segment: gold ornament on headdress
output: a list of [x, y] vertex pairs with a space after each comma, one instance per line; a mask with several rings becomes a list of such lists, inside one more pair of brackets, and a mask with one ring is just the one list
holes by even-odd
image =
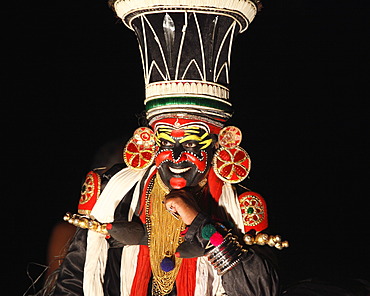
[[[166, 209], [162, 202], [166, 194], [159, 182], [161, 181], [159, 175], [157, 175], [151, 193], [147, 196], [146, 205], [146, 221], [148, 232], [148, 244], [150, 251], [150, 260], [153, 277], [153, 295], [165, 295], [171, 292], [179, 270], [183, 259], [175, 257], [176, 248], [183, 242], [180, 232], [185, 229], [185, 225], [181, 219], [175, 219]], [[165, 257], [171, 258], [174, 264], [174, 268], [167, 272], [163, 270], [160, 265], [162, 261]]]

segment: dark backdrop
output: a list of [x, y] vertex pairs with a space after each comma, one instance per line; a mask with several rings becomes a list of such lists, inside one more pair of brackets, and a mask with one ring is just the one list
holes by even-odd
[[[252, 168], [247, 185], [264, 196], [269, 204], [271, 229], [290, 241], [291, 248], [280, 252], [281, 267], [287, 283], [311, 277], [332, 278], [369, 278], [368, 231], [368, 157], [369, 132], [367, 103], [368, 52], [365, 47], [369, 32], [365, 5], [359, 1], [316, 1], [276, 0], [263, 2], [265, 7], [245, 33], [239, 36], [234, 46], [232, 60], [231, 95], [236, 111], [232, 123], [241, 128], [244, 136], [242, 145], [252, 157]], [[4, 263], [15, 295], [22, 295], [30, 284], [27, 274], [27, 265], [32, 262], [44, 265], [47, 242], [52, 227], [61, 220], [66, 211], [74, 211], [78, 201], [81, 182], [98, 148], [112, 139], [130, 136], [138, 125], [136, 115], [143, 110], [144, 87], [141, 63], [135, 35], [120, 22], [104, 1], [59, 1], [14, 3], [7, 14], [6, 44], [10, 51], [2, 57], [10, 65], [4, 87], [9, 91], [3, 101], [3, 146], [9, 148], [2, 157], [9, 166], [3, 169], [3, 239], [13, 263]], [[30, 273], [35, 277], [40, 269], [31, 263]]]

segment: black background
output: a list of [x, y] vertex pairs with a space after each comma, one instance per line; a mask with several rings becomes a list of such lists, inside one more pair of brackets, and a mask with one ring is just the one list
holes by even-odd
[[[367, 7], [361, 1], [315, 1], [278, 0], [264, 2], [265, 8], [255, 19], [248, 30], [239, 36], [234, 44], [231, 71], [231, 95], [236, 112], [232, 122], [244, 132], [242, 145], [252, 157], [252, 168], [247, 186], [263, 195], [269, 204], [271, 232], [280, 234], [290, 241], [291, 248], [280, 252], [281, 267], [287, 283], [311, 277], [330, 278], [355, 278], [370, 279], [368, 246], [369, 228], [368, 183], [369, 123], [367, 95], [368, 81], [368, 52], [365, 47], [369, 34]], [[120, 137], [129, 137], [138, 125], [136, 115], [143, 110], [144, 86], [141, 63], [135, 35], [120, 22], [104, 1], [90, 0], [69, 1], [26, 1], [14, 3], [8, 13], [6, 30], [10, 32], [6, 47], [11, 49], [2, 59], [10, 65], [4, 87], [10, 91], [3, 101], [3, 144], [7, 149], [2, 158], [11, 166], [3, 168], [3, 241], [9, 252], [3, 253], [3, 258], [10, 257], [13, 263], [3, 263], [15, 295], [22, 295], [31, 283], [27, 276], [28, 263], [44, 264], [47, 242], [52, 227], [61, 220], [66, 211], [75, 211], [79, 196], [80, 185], [97, 149], [108, 141]], [[34, 278], [41, 269], [32, 264], [29, 270]]]

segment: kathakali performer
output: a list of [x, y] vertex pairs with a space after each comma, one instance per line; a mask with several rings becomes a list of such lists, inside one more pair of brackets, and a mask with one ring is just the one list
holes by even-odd
[[149, 295], [277, 295], [279, 291], [279, 280], [272, 250], [287, 247], [288, 243], [279, 236], [264, 233], [268, 225], [266, 204], [262, 196], [238, 184], [247, 177], [251, 165], [249, 155], [240, 145], [243, 136], [240, 129], [226, 124], [233, 112], [228, 89], [229, 82], [231, 47], [236, 35], [246, 29], [255, 16], [259, 3], [248, 0], [217, 1], [213, 0], [160, 0], [154, 1], [132, 0], [118, 0], [111, 3], [118, 16], [137, 35], [143, 66], [146, 91], [145, 99], [147, 126], [139, 127], [124, 148], [123, 157], [125, 164], [118, 164], [103, 173], [90, 171], [83, 186], [77, 214], [66, 214], [65, 220], [79, 226], [59, 271], [53, 295], [87, 295], [91, 296], [110, 295], [140, 296]]

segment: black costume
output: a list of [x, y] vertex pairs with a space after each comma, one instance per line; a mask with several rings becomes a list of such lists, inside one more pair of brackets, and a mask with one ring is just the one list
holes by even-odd
[[[271, 249], [266, 246], [256, 246], [248, 247], [248, 251], [238, 265], [222, 276], [222, 280], [223, 286], [227, 295], [279, 295], [279, 279], [276, 268], [276, 263]], [[83, 269], [85, 261], [87, 229], [78, 229], [62, 265], [61, 264], [60, 271], [54, 295], [83, 295]], [[120, 295], [119, 290], [120, 273], [119, 269], [121, 249], [125, 247], [123, 243], [118, 241], [111, 237], [109, 241], [108, 261], [104, 277], [104, 295]], [[203, 226], [209, 222], [209, 216], [205, 214], [199, 214], [196, 219], [190, 227], [185, 237], [185, 240], [191, 242], [197, 247], [205, 247], [206, 243], [200, 233]], [[133, 191], [132, 189], [122, 200], [115, 211], [114, 218], [115, 221], [127, 221], [128, 207], [131, 202]], [[147, 244], [147, 236], [142, 238], [142, 244]], [[140, 219], [137, 216], [132, 220], [140, 223]], [[151, 295], [151, 286], [149, 285], [147, 295]], [[168, 295], [176, 295], [176, 288]], [[197, 252], [192, 247], [189, 252]]]

